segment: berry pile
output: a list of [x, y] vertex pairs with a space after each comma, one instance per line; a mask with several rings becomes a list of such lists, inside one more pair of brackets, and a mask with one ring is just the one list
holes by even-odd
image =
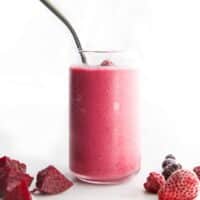
[[158, 199], [161, 200], [195, 200], [198, 195], [200, 187], [200, 166], [195, 167], [193, 170], [194, 172], [188, 170], [184, 170], [180, 164], [176, 162], [176, 157], [171, 154], [170, 154], [165, 157], [165, 159], [162, 164], [162, 168], [163, 168], [162, 174], [155, 172], [151, 172], [147, 179], [146, 183], [144, 185], [145, 190], [150, 193], [157, 193], [158, 195]]
[[[28, 188], [31, 184], [33, 180], [33, 177], [26, 173], [26, 165], [23, 163], [18, 162], [20, 161], [10, 159], [10, 158], [5, 156], [1, 158], [0, 159], [0, 197], [3, 197], [3, 200], [32, 200], [31, 195]], [[37, 191], [43, 194], [57, 194], [65, 191], [73, 185], [73, 183], [69, 180], [60, 172], [54, 167], [53, 166], [49, 166], [49, 167], [39, 172], [37, 176], [36, 189], [33, 191]]]

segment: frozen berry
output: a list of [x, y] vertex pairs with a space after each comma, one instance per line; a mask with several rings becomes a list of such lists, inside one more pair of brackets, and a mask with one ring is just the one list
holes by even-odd
[[147, 192], [153, 193], [157, 193], [161, 187], [165, 184], [165, 178], [160, 174], [155, 172], [151, 172], [147, 178], [147, 180], [145, 184], [144, 182], [144, 187]]
[[7, 191], [3, 200], [31, 200], [32, 198], [31, 199], [31, 194], [29, 193], [28, 188], [25, 182], [21, 181], [23, 182], [19, 182], [19, 184], [15, 186], [15, 187], [10, 190]]
[[198, 194], [199, 188], [199, 181], [196, 175], [190, 171], [186, 170], [178, 170], [172, 175], [170, 177], [166, 182], [166, 184], [162, 186], [158, 193], [159, 199], [160, 200], [192, 200], [196, 198]]
[[169, 154], [164, 158], [167, 159], [172, 159], [176, 160], [176, 158], [173, 154]]
[[173, 174], [171, 173], [173, 173], [179, 169], [180, 169], [183, 167], [179, 164], [175, 164], [177, 163], [173, 164], [170, 164], [165, 167], [162, 173], [166, 180]]
[[53, 166], [50, 166], [45, 169], [39, 172], [37, 176], [36, 188], [37, 189], [33, 191], [39, 191], [40, 193], [47, 194], [57, 194], [65, 191], [70, 188], [73, 184], [70, 180], [69, 180], [59, 171]]
[[108, 60], [104, 60], [100, 65], [101, 66], [113, 66], [114, 65], [112, 61]]
[[194, 168], [193, 171], [195, 172], [199, 179], [200, 179], [200, 166], [198, 166]]
[[169, 165], [174, 164], [177, 162], [173, 159], [169, 158], [167, 159], [165, 159], [162, 164], [162, 167], [163, 169]]

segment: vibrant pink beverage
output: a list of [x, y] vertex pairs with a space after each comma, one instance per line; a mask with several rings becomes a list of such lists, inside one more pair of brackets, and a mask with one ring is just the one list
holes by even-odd
[[91, 66], [82, 65], [78, 66], [72, 66], [70, 70], [70, 155], [70, 169], [78, 178], [84, 181], [96, 183], [115, 183], [137, 172], [140, 168], [140, 142], [138, 128], [138, 73], [136, 69], [127, 68], [118, 66]]

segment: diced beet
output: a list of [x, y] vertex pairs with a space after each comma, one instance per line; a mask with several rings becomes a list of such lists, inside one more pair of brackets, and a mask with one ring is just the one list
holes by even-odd
[[0, 196], [3, 196], [7, 190], [10, 190], [16, 186], [19, 182], [24, 181], [28, 188], [30, 186], [33, 180], [33, 177], [29, 176], [28, 174], [20, 173], [16, 173], [13, 171], [8, 171], [10, 170], [6, 171], [5, 172], [5, 169], [3, 173], [0, 169], [1, 176], [0, 177]]
[[1, 158], [0, 159], [0, 168], [3, 167], [7, 167], [11, 168], [16, 171], [19, 171], [25, 173], [26, 171], [26, 165], [23, 163], [18, 162], [20, 161], [10, 159], [10, 158], [5, 156]]
[[29, 176], [31, 175], [19, 173], [17, 174], [13, 175], [15, 174], [9, 176], [7, 180], [7, 185], [6, 190], [12, 190], [12, 188], [14, 188], [17, 184], [18, 186], [19, 182], [23, 181], [27, 186], [28, 187], [30, 186], [33, 180], [33, 177]]
[[0, 168], [0, 196], [1, 198], [4, 194], [6, 190], [7, 184], [7, 179], [10, 172], [9, 168]]
[[37, 180], [36, 185], [37, 189], [36, 190], [44, 194], [57, 194], [65, 191], [70, 188], [73, 184], [70, 180], [69, 180], [59, 171], [53, 166], [50, 166], [45, 169], [39, 172], [37, 176]]
[[18, 162], [20, 161], [15, 160], [11, 160], [12, 166], [16, 169], [14, 170], [20, 171], [24, 173], [26, 173], [26, 165], [23, 163]]
[[31, 200], [32, 198], [31, 199], [31, 194], [29, 192], [27, 185], [24, 181], [22, 181], [18, 183], [15, 187], [10, 190], [8, 190], [5, 194], [5, 196], [3, 200]]
[[26, 169], [26, 165], [19, 162], [20, 161], [12, 160], [7, 157], [4, 157], [0, 158], [0, 197], [2, 197], [8, 189], [10, 190], [20, 183], [18, 182], [24, 181], [27, 186], [31, 186], [30, 185], [32, 182], [33, 178], [27, 174], [25, 173]]

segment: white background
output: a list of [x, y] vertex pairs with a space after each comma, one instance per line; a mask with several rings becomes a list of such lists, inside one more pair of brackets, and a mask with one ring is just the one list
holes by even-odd
[[[104, 187], [100, 186], [94, 186], [78, 183], [69, 191], [62, 195], [53, 197], [44, 197], [44, 199], [80, 199], [84, 200], [97, 199], [157, 199], [153, 196], [144, 195], [142, 184], [148, 172], [152, 170], [159, 170], [161, 161], [164, 155], [171, 152], [175, 154], [183, 165], [188, 168], [200, 163], [200, 77], [200, 27], [199, 23], [200, 15], [200, 4], [198, 0], [100, 0], [51, 0], [64, 13], [73, 24], [79, 34], [85, 49], [118, 49], [134, 47], [142, 54], [140, 85], [141, 101], [141, 124], [143, 160], [142, 172], [136, 177], [121, 185]], [[33, 174], [49, 164], [53, 164], [66, 173], [68, 172], [68, 74], [68, 68], [71, 63], [75, 62], [77, 55], [74, 43], [69, 32], [39, 1], [24, 0], [16, 1], [7, 0], [1, 2], [0, 11], [0, 155], [7, 155], [22, 160], [28, 164], [29, 172]], [[35, 199], [43, 199], [41, 196]]]

